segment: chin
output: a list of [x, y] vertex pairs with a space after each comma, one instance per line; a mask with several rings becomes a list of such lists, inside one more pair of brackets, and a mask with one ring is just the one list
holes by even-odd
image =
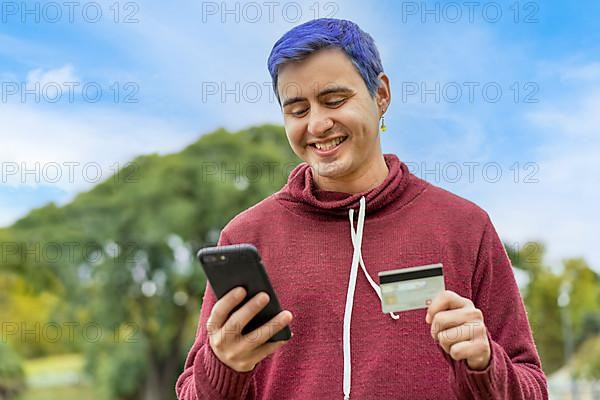
[[345, 165], [341, 160], [335, 160], [327, 162], [321, 162], [317, 160], [309, 161], [308, 163], [312, 168], [314, 173], [319, 175], [319, 176], [332, 179], [344, 175]]

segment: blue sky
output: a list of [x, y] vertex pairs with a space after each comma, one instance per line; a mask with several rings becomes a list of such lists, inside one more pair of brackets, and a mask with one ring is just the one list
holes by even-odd
[[[598, 168], [600, 164], [600, 30], [596, 21], [600, 8], [598, 1], [478, 2], [470, 9], [466, 2], [303, 2], [246, 3], [181, 1], [174, 4], [105, 1], [76, 3], [72, 12], [60, 1], [58, 9], [34, 2], [3, 3], [0, 18], [0, 79], [3, 85], [0, 118], [2, 172], [0, 182], [0, 225], [7, 225], [31, 209], [52, 200], [62, 204], [94, 184], [97, 175], [107, 178], [115, 165], [123, 165], [140, 153], [177, 151], [203, 134], [222, 126], [234, 130], [265, 122], [283, 123], [280, 111], [269, 90], [266, 60], [274, 42], [295, 25], [320, 15], [353, 20], [374, 37], [392, 85], [392, 103], [385, 117], [388, 130], [382, 138], [383, 152], [394, 153], [413, 167], [416, 174], [480, 205], [489, 213], [502, 239], [520, 246], [532, 238], [547, 242], [550, 262], [558, 267], [562, 258], [582, 255], [600, 272], [600, 251], [594, 239], [600, 227]], [[33, 93], [21, 98], [25, 88], [35, 92], [37, 83], [47, 90], [37, 103]], [[54, 163], [58, 164], [62, 179], [52, 180]], [[64, 97], [52, 103], [57, 84]], [[230, 93], [221, 98], [223, 88], [236, 91], [240, 98]], [[422, 99], [423, 88], [434, 91]], [[69, 81], [73, 91], [73, 100], [69, 99]], [[23, 169], [35, 171], [23, 177]]]

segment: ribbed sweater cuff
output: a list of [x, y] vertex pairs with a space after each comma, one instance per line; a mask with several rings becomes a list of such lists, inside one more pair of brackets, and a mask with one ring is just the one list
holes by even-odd
[[210, 345], [206, 344], [203, 348], [196, 356], [195, 364], [203, 366], [205, 376], [213, 390], [226, 399], [242, 399], [246, 397], [254, 374], [254, 370], [246, 372], [239, 372], [234, 370], [221, 362], [211, 349]]
[[500, 349], [495, 346], [499, 346], [496, 342], [492, 340], [489, 331], [487, 334], [491, 351], [489, 364], [484, 370], [475, 370], [470, 368], [465, 360], [462, 360], [461, 364], [464, 374], [465, 379], [472, 393], [478, 394], [479, 398], [492, 398], [494, 394], [497, 394], [495, 384], [500, 377], [495, 376], [498, 371], [498, 357], [502, 357], [502, 355], [498, 353]]

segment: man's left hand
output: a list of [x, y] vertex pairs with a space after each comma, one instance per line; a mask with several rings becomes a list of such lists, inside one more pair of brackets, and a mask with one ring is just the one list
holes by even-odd
[[470, 299], [463, 297], [452, 291], [447, 290], [438, 294], [432, 301], [427, 310], [426, 323], [431, 324], [431, 335], [452, 358], [457, 361], [465, 359], [469, 367], [474, 370], [484, 370], [489, 365], [491, 354], [490, 344], [488, 340], [481, 310], [477, 309]]

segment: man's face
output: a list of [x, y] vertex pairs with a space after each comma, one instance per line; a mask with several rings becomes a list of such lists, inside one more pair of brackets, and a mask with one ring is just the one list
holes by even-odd
[[[379, 89], [374, 99], [370, 96], [366, 85], [348, 57], [339, 49], [327, 49], [318, 51], [302, 61], [285, 64], [280, 68], [278, 78], [278, 91], [283, 109], [285, 129], [290, 144], [294, 152], [312, 167], [314, 172], [327, 180], [344, 181], [361, 177], [381, 154], [379, 135], [379, 120], [382, 110], [387, 109], [389, 98], [389, 86], [387, 78], [383, 73], [385, 83], [383, 91]], [[332, 138], [343, 138], [343, 142], [330, 144]], [[315, 142], [323, 145], [318, 148]]]

